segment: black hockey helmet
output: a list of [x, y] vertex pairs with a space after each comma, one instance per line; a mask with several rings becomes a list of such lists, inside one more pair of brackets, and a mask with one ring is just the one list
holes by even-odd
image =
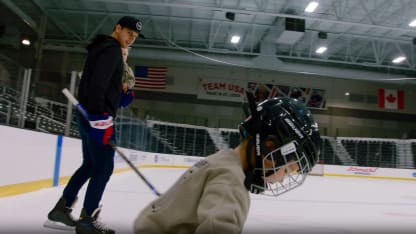
[[[251, 112], [245, 121], [241, 123], [239, 129], [243, 138], [248, 137], [251, 139], [248, 147], [255, 147], [255, 152], [256, 156], [255, 165], [249, 165], [249, 169], [246, 173], [246, 185], [249, 190], [256, 193], [263, 192], [269, 192], [270, 195], [278, 195], [302, 184], [307, 174], [317, 162], [320, 152], [321, 140], [317, 123], [313, 119], [311, 112], [307, 109], [305, 105], [296, 99], [284, 97], [268, 99], [258, 104], [255, 104], [253, 95], [247, 91], [247, 96]], [[271, 183], [264, 179], [278, 171], [281, 168], [287, 172], [285, 176], [285, 181]], [[265, 160], [273, 161], [273, 167], [265, 166]], [[296, 165], [296, 172], [286, 169], [291, 165]], [[266, 142], [273, 142], [273, 144], [266, 145]], [[251, 152], [248, 148], [246, 152]]]

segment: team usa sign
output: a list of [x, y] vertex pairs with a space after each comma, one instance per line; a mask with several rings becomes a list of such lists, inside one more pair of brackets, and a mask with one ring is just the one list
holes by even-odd
[[201, 99], [219, 100], [226, 101], [238, 102], [242, 102], [245, 95], [246, 82], [236, 80], [224, 81], [224, 79], [219, 79], [211, 78], [209, 79], [205, 78], [200, 80], [200, 83], [198, 91], [198, 98]]
[[288, 97], [295, 98], [305, 103], [308, 108], [326, 109], [326, 103], [325, 90], [319, 89], [299, 87], [295, 87], [280, 85], [232, 80], [226, 81], [222, 78], [202, 78], [200, 81], [198, 91], [198, 99], [204, 99], [237, 102], [244, 102], [245, 90], [252, 92], [256, 98], [256, 102], [259, 102], [269, 98], [278, 97]]

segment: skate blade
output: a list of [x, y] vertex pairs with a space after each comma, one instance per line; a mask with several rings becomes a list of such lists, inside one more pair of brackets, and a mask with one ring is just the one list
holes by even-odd
[[75, 226], [69, 226], [62, 223], [49, 220], [46, 220], [44, 224], [43, 223], [43, 227], [47, 228], [60, 230], [67, 231], [73, 231], [75, 230]]

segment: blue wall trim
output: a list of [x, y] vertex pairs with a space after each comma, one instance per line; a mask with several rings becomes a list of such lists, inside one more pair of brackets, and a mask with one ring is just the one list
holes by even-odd
[[54, 187], [59, 185], [59, 174], [61, 158], [62, 145], [63, 137], [62, 135], [58, 135], [56, 148], [55, 157], [55, 162], [54, 169], [52, 186], [54, 186]]

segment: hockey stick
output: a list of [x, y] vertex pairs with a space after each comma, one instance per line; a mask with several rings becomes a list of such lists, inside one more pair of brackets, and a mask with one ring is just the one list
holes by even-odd
[[[157, 196], [161, 195], [156, 189], [144, 176], [135, 166], [127, 157], [117, 146], [115, 143], [110, 141], [109, 144], [124, 160], [136, 173], [146, 184]], [[71, 94], [67, 88], [64, 88], [62, 91], [63, 93], [68, 99], [77, 109], [82, 115], [84, 118], [88, 120], [88, 115], [86, 111], [81, 105], [75, 97]]]

